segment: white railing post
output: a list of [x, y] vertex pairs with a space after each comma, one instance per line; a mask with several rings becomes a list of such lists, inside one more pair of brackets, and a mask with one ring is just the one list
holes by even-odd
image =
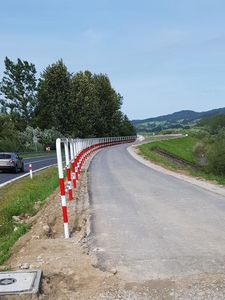
[[30, 178], [33, 179], [33, 175], [32, 164], [29, 164], [29, 166]]
[[74, 141], [73, 139], [69, 139], [70, 149], [70, 157], [71, 165], [72, 173], [71, 171], [72, 181], [73, 187], [76, 188], [76, 181], [75, 166], [75, 162]]
[[68, 143], [68, 139], [65, 139], [64, 143], [65, 151], [66, 167], [67, 180], [68, 182], [67, 184], [69, 196], [69, 200], [72, 201], [73, 197], [72, 188], [71, 178], [70, 161], [69, 148]]
[[58, 138], [56, 141], [56, 149], [57, 157], [58, 169], [59, 179], [60, 189], [61, 203], [63, 219], [64, 227], [64, 234], [65, 238], [69, 238], [69, 232], [68, 219], [67, 206], [65, 192], [65, 186], [64, 179], [63, 166], [62, 157], [61, 144], [63, 141], [62, 139]]

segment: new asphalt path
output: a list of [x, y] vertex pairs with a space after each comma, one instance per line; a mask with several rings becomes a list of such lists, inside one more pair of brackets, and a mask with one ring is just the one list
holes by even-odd
[[98, 261], [98, 265], [102, 270], [116, 269], [120, 275], [133, 280], [139, 280], [164, 279], [174, 277], [192, 276], [202, 274], [225, 274], [225, 197], [161, 172], [152, 169], [144, 165], [132, 157], [127, 150], [128, 145], [118, 145], [103, 150], [96, 154], [89, 168], [89, 192], [92, 212], [91, 221], [90, 250], [92, 254], [96, 254]]

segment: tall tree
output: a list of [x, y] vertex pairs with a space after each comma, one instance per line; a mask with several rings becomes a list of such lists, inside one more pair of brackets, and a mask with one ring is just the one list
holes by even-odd
[[127, 116], [128, 115], [123, 115], [122, 118], [120, 125], [120, 128], [119, 135], [124, 136], [131, 136], [136, 135], [136, 130], [132, 123], [129, 120]]
[[75, 74], [72, 78], [71, 83], [70, 105], [71, 111], [73, 115], [72, 120], [72, 129], [73, 135], [81, 137], [93, 137], [98, 135], [98, 129], [95, 127], [100, 117], [99, 102], [97, 97], [95, 84], [92, 73], [89, 71], [85, 71], [83, 72], [79, 72]]
[[35, 65], [26, 61], [23, 61], [19, 58], [16, 63], [12, 62], [7, 56], [4, 61], [5, 65], [5, 69], [3, 78], [0, 84], [0, 90], [3, 95], [6, 99], [1, 100], [1, 103], [6, 110], [8, 109], [11, 115], [18, 120], [19, 119], [23, 124], [22, 128], [27, 125], [31, 122], [34, 111], [36, 104], [36, 96], [35, 98], [36, 90], [36, 83], [37, 85], [36, 76], [36, 72]]
[[107, 136], [118, 135], [118, 131], [120, 126], [121, 115], [120, 110], [122, 103], [123, 99], [121, 95], [117, 93], [112, 87], [109, 79], [107, 75], [103, 74], [94, 75], [94, 82], [100, 109], [100, 117], [97, 123], [98, 132], [99, 136]]
[[47, 67], [41, 75], [38, 87], [37, 99], [36, 120], [37, 125], [42, 129], [49, 129], [53, 127], [57, 130], [64, 134], [69, 134], [71, 130], [70, 125], [71, 113], [69, 105], [69, 100], [71, 80], [71, 76], [62, 60], [60, 60], [55, 63]]
[[126, 130], [127, 132], [129, 120], [124, 120], [124, 116], [120, 110], [122, 103], [122, 96], [115, 91], [112, 87], [109, 79], [107, 75], [101, 74], [97, 75], [93, 74], [89, 71], [80, 72], [76, 73], [72, 76], [68, 71], [62, 60], [59, 61], [47, 67], [41, 76], [38, 87], [36, 117], [36, 124], [42, 129], [47, 129], [54, 128], [66, 136], [81, 137], [114, 136], [118, 136], [126, 122]]

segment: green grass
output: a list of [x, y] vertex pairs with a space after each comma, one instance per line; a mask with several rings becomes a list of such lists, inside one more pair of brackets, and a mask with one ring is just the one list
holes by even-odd
[[178, 158], [186, 161], [190, 163], [195, 163], [195, 160], [192, 153], [193, 148], [197, 141], [197, 139], [193, 137], [185, 137], [177, 139], [164, 140], [150, 143], [151, 144], [144, 144], [140, 146], [140, 149], [144, 151], [150, 151], [155, 149], [158, 148]]
[[192, 176], [197, 177], [216, 182], [220, 184], [225, 184], [225, 178], [221, 176], [217, 176], [213, 174], [207, 172], [202, 169], [201, 171], [197, 171], [190, 166], [184, 166], [182, 167], [174, 162], [162, 156], [154, 151], [156, 149], [160, 149], [173, 156], [177, 158], [192, 164], [196, 165], [195, 159], [194, 159], [192, 150], [195, 144], [198, 140], [197, 138], [189, 136], [184, 138], [165, 140], [159, 141], [143, 144], [138, 147], [142, 156], [152, 161], [169, 169], [177, 171], [181, 171]]
[[54, 166], [38, 173], [34, 175], [33, 180], [27, 177], [1, 188], [0, 192], [0, 265], [10, 256], [10, 252], [12, 247], [17, 239], [25, 233], [26, 233], [29, 227], [26, 223], [19, 224], [14, 222], [12, 218], [14, 216], [18, 216], [22, 214], [27, 214], [31, 216], [35, 215], [37, 211], [35, 210], [34, 205], [39, 200], [43, 205], [47, 197], [57, 188], [58, 184], [58, 177], [57, 170]]
[[23, 158], [28, 158], [39, 157], [46, 156], [46, 157], [50, 156], [54, 156], [55, 155], [56, 157], [56, 151], [52, 151], [50, 152], [46, 152], [40, 153], [36, 152], [24, 154], [22, 153], [20, 154], [19, 152], [19, 156]]

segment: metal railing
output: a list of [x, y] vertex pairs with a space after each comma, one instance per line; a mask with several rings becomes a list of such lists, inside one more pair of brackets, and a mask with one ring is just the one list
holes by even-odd
[[[82, 167], [87, 159], [96, 151], [102, 148], [124, 143], [130, 143], [136, 141], [136, 136], [125, 136], [121, 137], [106, 137], [100, 138], [80, 139], [76, 139], [58, 138], [56, 141], [56, 150], [58, 167], [59, 181], [61, 201], [63, 220], [64, 226], [64, 234], [65, 238], [69, 238], [70, 234], [69, 233], [68, 217], [67, 208], [67, 201], [65, 184], [65, 180], [67, 180], [68, 201], [73, 201], [73, 191], [77, 186], [77, 182], [79, 178]], [[64, 173], [62, 151], [62, 146], [64, 146], [65, 157], [66, 167], [65, 166], [66, 174], [66, 178], [64, 178]]]

